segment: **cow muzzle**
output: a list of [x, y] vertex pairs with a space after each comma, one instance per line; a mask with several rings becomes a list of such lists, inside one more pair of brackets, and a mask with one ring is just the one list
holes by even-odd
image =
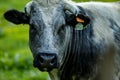
[[35, 57], [33, 63], [34, 67], [36, 67], [41, 71], [47, 71], [48, 72], [54, 69], [54, 68], [58, 68], [58, 59], [56, 54], [54, 53], [38, 53]]

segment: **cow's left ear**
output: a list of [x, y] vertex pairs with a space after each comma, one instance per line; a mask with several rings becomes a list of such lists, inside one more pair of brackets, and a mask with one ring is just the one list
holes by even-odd
[[27, 16], [24, 12], [20, 12], [16, 10], [10, 10], [4, 13], [5, 20], [6, 19], [11, 22], [15, 24], [28, 24], [29, 22], [29, 16]]
[[90, 22], [90, 18], [84, 14], [80, 13], [76, 15], [73, 14], [68, 11], [66, 11], [65, 14], [66, 23], [69, 25], [76, 26], [77, 22], [78, 23], [84, 24], [82, 25], [85, 26], [89, 24]]

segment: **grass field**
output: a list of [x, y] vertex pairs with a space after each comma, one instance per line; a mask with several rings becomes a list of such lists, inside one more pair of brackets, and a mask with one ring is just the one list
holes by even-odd
[[[32, 62], [33, 60], [33, 58], [28, 46], [29, 46], [28, 40], [29, 36], [28, 31], [29, 33], [29, 26], [27, 25], [15, 25], [6, 21], [3, 16], [3, 13], [8, 10], [11, 9], [17, 9], [23, 11], [24, 9], [25, 4], [31, 0], [23, 0], [25, 1], [17, 0], [0, 0], [0, 80], [46, 80], [47, 74], [48, 73], [43, 73], [38, 70], [38, 69], [33, 68]], [[88, 1], [86, 0], [81, 0], [82, 1]], [[75, 0], [78, 2], [79, 0]], [[103, 1], [107, 1], [109, 0], [105, 0]], [[114, 0], [110, 0], [112, 1]]]

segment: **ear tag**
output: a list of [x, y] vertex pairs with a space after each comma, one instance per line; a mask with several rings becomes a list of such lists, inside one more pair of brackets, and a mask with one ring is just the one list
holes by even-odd
[[76, 21], [79, 23], [84, 23], [85, 21], [83, 19], [76, 17]]
[[82, 24], [81, 23], [77, 23], [75, 27], [75, 30], [83, 30], [84, 28]]
[[75, 27], [75, 30], [83, 30], [84, 28], [82, 23], [84, 23], [84, 20], [80, 18], [76, 17], [76, 21], [78, 22]]
[[82, 19], [77, 17], [76, 18], [77, 23], [78, 22], [75, 27], [75, 30], [82, 30], [86, 28], [87, 27], [82, 24], [86, 22]]

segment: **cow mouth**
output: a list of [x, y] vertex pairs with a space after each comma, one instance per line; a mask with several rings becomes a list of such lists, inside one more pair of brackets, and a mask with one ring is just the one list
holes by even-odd
[[45, 68], [37, 67], [40, 71], [45, 72], [49, 72], [53, 70], [55, 68]]
[[58, 67], [59, 66], [49, 67], [42, 67], [41, 65], [37, 66], [34, 64], [33, 63], [34, 67], [35, 67], [39, 69], [40, 71], [45, 72], [49, 72], [53, 70], [53, 69], [57, 69]]

